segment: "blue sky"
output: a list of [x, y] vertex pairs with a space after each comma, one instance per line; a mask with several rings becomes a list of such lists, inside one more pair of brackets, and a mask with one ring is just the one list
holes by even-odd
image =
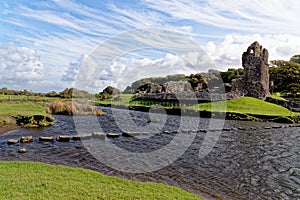
[[[251, 43], [256, 40], [269, 50], [270, 59], [283, 59], [288, 60], [291, 56], [300, 52], [300, 26], [299, 1], [295, 0], [238, 1], [234, 0], [171, 0], [167, 1], [141, 0], [114, 1], [86, 0], [53, 0], [43, 1], [15, 0], [1, 0], [0, 5], [0, 87], [6, 87], [16, 89], [27, 89], [46, 92], [52, 90], [59, 90], [74, 85], [80, 68], [92, 52], [109, 39], [129, 31], [146, 28], [159, 28], [171, 30], [180, 33], [196, 42], [207, 54], [212, 60], [216, 69], [225, 70], [229, 67], [241, 67], [241, 55]], [[169, 52], [139, 50], [118, 60], [112, 61], [112, 65], [103, 72], [109, 81], [102, 81], [95, 83], [99, 89], [106, 84], [118, 85], [115, 80], [124, 73], [139, 67], [148, 70], [143, 73], [130, 73], [130, 81], [147, 76], [152, 76], [151, 71], [165, 67], [165, 72], [160, 75], [167, 73], [169, 67], [180, 73], [184, 72], [188, 74], [195, 71], [183, 67], [181, 71], [179, 65], [184, 65], [182, 61], [174, 62], [174, 60], [186, 59], [197, 60], [200, 54], [190, 52], [180, 55], [174, 55]], [[120, 85], [129, 84], [128, 80]]]

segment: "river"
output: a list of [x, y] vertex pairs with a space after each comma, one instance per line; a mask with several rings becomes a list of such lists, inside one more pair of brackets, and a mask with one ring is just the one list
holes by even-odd
[[[300, 199], [300, 132], [299, 127], [290, 127], [286, 125], [282, 128], [275, 128], [269, 129], [265, 127], [282, 125], [277, 124], [257, 122], [225, 121], [224, 127], [228, 129], [221, 132], [214, 148], [203, 158], [199, 158], [199, 151], [207, 134], [212, 133], [195, 133], [194, 138], [185, 153], [169, 165], [152, 172], [133, 173], [118, 171], [98, 160], [88, 151], [85, 142], [72, 140], [68, 142], [38, 142], [38, 136], [77, 135], [76, 128], [72, 116], [55, 116], [55, 126], [38, 129], [19, 129], [8, 132], [0, 136], [0, 159], [7, 161], [38, 161], [53, 164], [58, 164], [95, 170], [105, 174], [127, 178], [138, 181], [148, 181], [159, 182], [180, 187], [185, 190], [210, 199]], [[173, 133], [170, 134], [153, 134], [148, 138], [128, 137], [123, 137], [108, 139], [104, 142], [110, 141], [119, 147], [136, 153], [150, 152], [162, 148], [171, 142], [177, 134]], [[114, 120], [111, 109], [103, 108], [107, 115], [97, 117], [104, 132], [121, 132]], [[149, 121], [149, 114], [132, 110], [129, 115], [138, 126], [146, 126]], [[164, 130], [176, 130], [180, 121], [180, 116], [167, 115], [167, 123], [160, 127]], [[18, 139], [22, 136], [30, 136], [34, 137], [34, 143], [11, 145], [6, 144], [7, 139]], [[199, 128], [206, 128], [210, 120], [201, 118]], [[23, 147], [27, 149], [27, 153], [20, 154], [17, 150]], [[114, 110], [122, 115], [122, 111]]]

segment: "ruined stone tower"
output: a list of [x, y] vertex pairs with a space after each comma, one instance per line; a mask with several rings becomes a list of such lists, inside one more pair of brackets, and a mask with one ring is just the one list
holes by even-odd
[[232, 91], [242, 96], [249, 96], [265, 100], [269, 93], [269, 75], [268, 54], [268, 50], [263, 48], [258, 42], [254, 42], [254, 43], [250, 45], [247, 49], [247, 51], [243, 53], [242, 58], [242, 65], [244, 69], [244, 73], [242, 77], [238, 79], [233, 80], [232, 87]]

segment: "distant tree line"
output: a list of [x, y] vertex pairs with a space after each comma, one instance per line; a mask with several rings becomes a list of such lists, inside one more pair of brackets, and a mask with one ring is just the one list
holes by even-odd
[[37, 93], [29, 91], [25, 89], [26, 90], [12, 90], [5, 87], [4, 86], [1, 90], [0, 88], [0, 94], [5, 95], [19, 95], [34, 96], [40, 96], [44, 94], [41, 93]]
[[5, 95], [21, 95], [32, 96], [49, 97], [68, 98], [77, 97], [81, 97], [89, 94], [87, 91], [75, 89], [76, 88], [67, 88], [60, 92], [53, 91], [46, 93], [38, 93], [29, 91], [25, 89], [26, 90], [13, 90], [5, 87], [1, 89], [0, 90], [0, 94]]

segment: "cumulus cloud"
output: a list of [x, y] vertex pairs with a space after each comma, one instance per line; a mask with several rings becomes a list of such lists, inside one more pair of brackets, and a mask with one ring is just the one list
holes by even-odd
[[122, 57], [115, 60], [100, 74], [98, 83], [100, 88], [102, 89], [108, 85], [111, 85], [118, 88], [123, 90], [133, 82], [140, 79], [150, 77], [160, 77], [175, 74], [186, 74], [197, 73], [205, 71], [214, 67], [213, 63], [204, 51], [191, 51], [184, 54], [178, 55], [166, 53], [164, 57], [159, 58], [155, 59], [145, 58], [134, 58]]
[[80, 67], [83, 65], [86, 60], [88, 56], [86, 53], [79, 58], [76, 61], [72, 62], [69, 63], [69, 68], [67, 68], [67, 69], [62, 76], [61, 80], [64, 82], [68, 82], [72, 87], [74, 83], [74, 81], [76, 81]]
[[29, 83], [40, 81], [44, 78], [44, 66], [39, 57], [36, 50], [25, 47], [19, 47], [12, 44], [9, 44], [0, 46], [0, 73], [1, 85], [7, 86], [13, 84], [19, 86], [23, 86]]
[[247, 47], [255, 41], [258, 41], [264, 48], [268, 49], [269, 53], [269, 60], [275, 60], [279, 59], [284, 60], [288, 60], [294, 55], [300, 53], [300, 37], [298, 36], [287, 34], [262, 35], [258, 34], [248, 35], [232, 34], [228, 34], [221, 43], [218, 43], [211, 41], [202, 47], [207, 53], [215, 63], [216, 68], [221, 70], [225, 70], [228, 68], [235, 68], [242, 67], [241, 62], [241, 57], [243, 52], [246, 51]]

